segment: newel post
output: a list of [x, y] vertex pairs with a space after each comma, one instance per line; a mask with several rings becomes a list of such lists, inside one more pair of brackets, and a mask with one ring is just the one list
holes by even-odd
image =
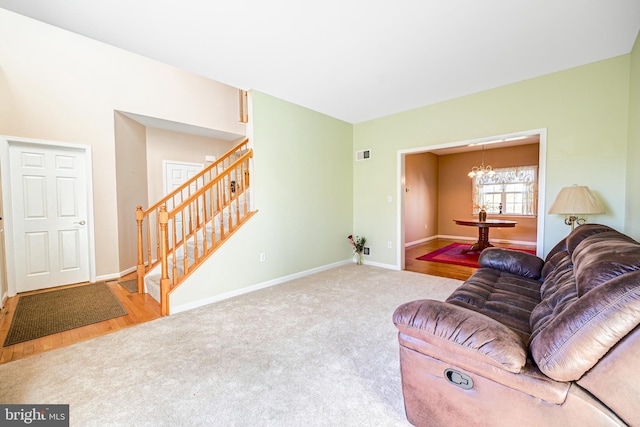
[[136, 206], [136, 219], [137, 225], [138, 245], [137, 280], [138, 293], [144, 293], [144, 277], [146, 270], [144, 263], [143, 250], [143, 230], [142, 225], [144, 218], [144, 213], [141, 206]]
[[168, 234], [167, 230], [168, 218], [168, 213], [164, 205], [159, 208], [158, 219], [160, 228], [161, 246], [161, 277], [160, 282], [161, 304], [161, 314], [164, 316], [169, 314], [168, 301], [168, 295], [170, 288], [170, 284], [168, 272]]

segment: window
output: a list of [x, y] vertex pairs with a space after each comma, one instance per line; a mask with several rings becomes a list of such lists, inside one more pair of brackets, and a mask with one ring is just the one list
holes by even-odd
[[521, 166], [495, 169], [494, 176], [477, 176], [472, 179], [473, 209], [473, 214], [477, 214], [482, 206], [490, 214], [527, 215], [533, 216], [537, 214], [536, 198], [537, 190], [537, 166]]

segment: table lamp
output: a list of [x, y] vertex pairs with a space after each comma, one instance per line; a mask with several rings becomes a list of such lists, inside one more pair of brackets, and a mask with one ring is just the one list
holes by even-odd
[[570, 225], [573, 232], [576, 222], [579, 226], [585, 222], [585, 218], [579, 218], [578, 215], [597, 214], [602, 214], [606, 212], [597, 197], [591, 192], [587, 186], [579, 186], [576, 185], [562, 188], [553, 204], [549, 210], [548, 214], [561, 214], [565, 215], [565, 224]]

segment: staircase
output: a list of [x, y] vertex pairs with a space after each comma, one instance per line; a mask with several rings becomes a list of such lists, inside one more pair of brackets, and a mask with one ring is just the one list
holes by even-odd
[[169, 315], [169, 297], [172, 292], [256, 212], [251, 210], [250, 195], [250, 162], [253, 152], [246, 139], [174, 191], [146, 210], [139, 205], [136, 210], [138, 237], [138, 293], [148, 293], [161, 303], [161, 315]]

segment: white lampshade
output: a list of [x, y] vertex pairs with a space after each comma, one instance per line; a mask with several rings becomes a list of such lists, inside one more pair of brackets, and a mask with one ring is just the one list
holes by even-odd
[[567, 215], [580, 214], [603, 214], [605, 211], [599, 200], [592, 193], [587, 186], [580, 186], [574, 185], [574, 186], [562, 188], [556, 199], [549, 210], [549, 214], [563, 214]]
[[550, 214], [565, 214], [565, 224], [570, 225], [573, 231], [576, 223], [579, 225], [585, 222], [585, 218], [579, 218], [578, 215], [585, 214], [601, 214], [606, 212], [600, 202], [586, 186], [580, 186], [574, 185], [574, 186], [562, 188], [556, 199], [549, 210]]

